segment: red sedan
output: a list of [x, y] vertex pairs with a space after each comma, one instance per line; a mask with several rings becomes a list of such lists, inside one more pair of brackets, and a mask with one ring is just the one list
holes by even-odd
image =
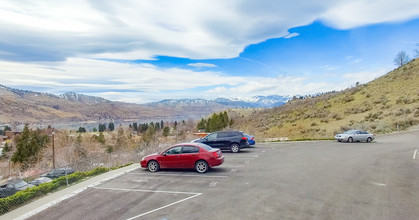
[[160, 153], [153, 154], [143, 157], [140, 163], [142, 168], [148, 168], [150, 172], [155, 172], [162, 168], [195, 168], [196, 171], [200, 173], [206, 173], [210, 167], [221, 165], [224, 161], [224, 157], [221, 152], [220, 149], [212, 148], [210, 146], [200, 143], [181, 143], [173, 146]]

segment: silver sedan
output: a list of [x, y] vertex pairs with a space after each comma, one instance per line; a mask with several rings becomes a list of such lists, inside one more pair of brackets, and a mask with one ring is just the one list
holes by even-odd
[[374, 135], [366, 131], [358, 130], [348, 130], [343, 133], [339, 134], [336, 135], [335, 138], [338, 142], [343, 142], [341, 141], [348, 142], [372, 142], [370, 141], [374, 140]]

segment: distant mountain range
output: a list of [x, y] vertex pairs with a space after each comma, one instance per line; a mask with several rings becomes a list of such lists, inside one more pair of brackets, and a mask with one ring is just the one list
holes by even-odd
[[143, 121], [162, 120], [175, 120], [198, 119], [215, 112], [233, 108], [267, 108], [279, 106], [287, 102], [290, 97], [273, 95], [271, 96], [257, 96], [243, 99], [239, 98], [218, 98], [214, 100], [196, 99], [168, 99], [156, 102], [145, 104], [136, 104], [112, 101], [99, 97], [91, 96], [69, 92], [58, 96], [51, 94], [15, 89], [0, 85], [0, 123], [38, 123], [61, 122], [102, 121], [108, 121], [112, 120], [121, 121], [135, 121], [139, 122]]
[[211, 105], [217, 104], [237, 108], [268, 108], [280, 106], [286, 103], [290, 98], [287, 96], [272, 95], [270, 96], [256, 96], [249, 98], [217, 98], [214, 100], [209, 100], [197, 98], [198, 99], [167, 99], [157, 102], [149, 103], [145, 105], [152, 106], [174, 106], [185, 105], [189, 106], [204, 105]]
[[72, 92], [68, 92], [61, 95], [59, 95], [59, 97], [67, 100], [72, 101], [89, 104], [110, 103], [111, 101], [108, 100], [100, 97], [92, 96], [85, 95]]

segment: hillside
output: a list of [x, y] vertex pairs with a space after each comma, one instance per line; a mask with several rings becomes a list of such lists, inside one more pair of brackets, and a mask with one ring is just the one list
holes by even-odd
[[286, 102], [287, 97], [277, 96], [261, 96], [253, 97], [248, 100], [232, 99], [218, 99], [214, 100], [196, 99], [169, 99], [144, 105], [110, 101], [100, 97], [89, 96], [70, 92], [58, 96], [51, 94], [15, 89], [0, 85], [0, 123], [59, 123], [91, 121], [108, 121], [112, 120], [123, 121], [135, 121], [139, 122], [153, 120], [174, 120], [197, 119], [214, 112], [220, 111], [232, 108], [265, 107], [279, 106]]
[[419, 123], [419, 59], [415, 59], [407, 64], [371, 82], [348, 89], [338, 93], [332, 93], [310, 98], [292, 100], [280, 107], [266, 110], [255, 110], [251, 112], [235, 111], [230, 111], [230, 115], [236, 118], [235, 128], [252, 133], [261, 140], [266, 138], [287, 137], [291, 139], [312, 139], [333, 138], [334, 134], [350, 128], [365, 129], [376, 134], [389, 132], [406, 128]]
[[218, 111], [228, 108], [225, 106], [217, 106], [213, 107], [205, 106], [193, 106], [187, 108], [183, 106], [158, 106], [160, 107], [109, 101], [102, 98], [89, 96], [73, 93], [68, 93], [58, 96], [50, 94], [13, 89], [4, 86], [0, 86], [0, 123], [41, 123], [64, 122], [99, 121], [120, 120], [118, 121], [131, 120], [147, 120], [153, 118], [183, 118], [185, 119], [202, 117], [202, 114], [209, 114], [213, 111]]

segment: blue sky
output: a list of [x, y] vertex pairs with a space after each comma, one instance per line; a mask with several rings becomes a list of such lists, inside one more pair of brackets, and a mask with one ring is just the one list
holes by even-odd
[[189, 0], [135, 1], [95, 1], [77, 0], [73, 2], [39, 1], [2, 1], [0, 8], [0, 84], [15, 88], [51, 93], [58, 95], [70, 91], [124, 102], [143, 103], [165, 99], [235, 97], [249, 98], [256, 95], [304, 95], [344, 89], [358, 82], [365, 83], [386, 73], [394, 68], [393, 59], [399, 51], [404, 50], [413, 58], [417, 55], [413, 50], [419, 47], [419, 2], [410, 0], [393, 1], [387, 0], [341, 0], [309, 1], [305, 0], [281, 1], [266, 0], [254, 1]]

